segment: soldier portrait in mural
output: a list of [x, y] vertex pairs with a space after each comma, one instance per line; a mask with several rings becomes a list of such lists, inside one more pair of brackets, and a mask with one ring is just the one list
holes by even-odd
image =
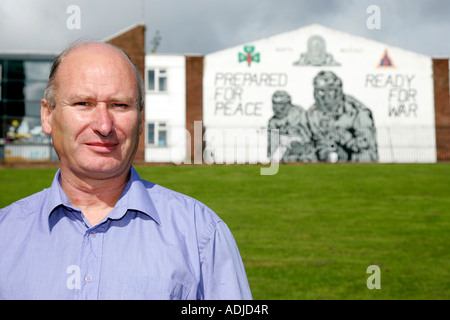
[[326, 52], [326, 45], [325, 41], [320, 35], [314, 35], [309, 38], [307, 44], [307, 52], [301, 54], [299, 60], [293, 63], [293, 65], [298, 66], [340, 66], [340, 63], [335, 61], [332, 54]]
[[337, 154], [339, 161], [369, 162], [378, 161], [378, 155], [376, 137], [376, 131], [371, 111], [359, 101], [350, 95], [343, 93], [342, 80], [330, 71], [320, 71], [313, 80], [315, 103], [307, 110], [308, 122], [312, 135], [318, 159], [324, 161], [329, 159], [330, 154]]
[[[313, 78], [314, 94], [314, 104], [307, 110], [292, 105], [288, 94], [276, 92], [273, 97], [273, 106], [275, 114], [269, 121], [268, 129], [279, 129], [280, 138], [278, 156], [278, 160], [285, 162], [300, 161], [333, 161], [373, 162], [378, 160], [378, 153], [376, 139], [376, 131], [371, 111], [357, 99], [343, 92], [342, 80], [334, 73], [330, 71], [321, 71]], [[273, 146], [273, 141], [269, 141], [269, 151]]]
[[268, 122], [268, 128], [270, 133], [272, 129], [279, 129], [279, 141], [273, 141], [274, 137], [269, 134], [268, 149], [268, 156], [271, 157], [271, 150], [278, 152], [277, 156], [278, 160], [285, 162], [292, 162], [299, 161], [304, 162], [317, 161], [311, 138], [311, 133], [308, 129], [306, 117], [306, 111], [300, 106], [292, 104], [290, 95], [285, 91], [276, 91], [272, 97], [272, 103], [274, 115]]

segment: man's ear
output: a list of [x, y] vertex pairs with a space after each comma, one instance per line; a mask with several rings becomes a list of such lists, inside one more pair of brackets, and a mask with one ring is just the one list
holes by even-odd
[[52, 128], [51, 124], [52, 122], [53, 108], [48, 102], [46, 99], [42, 99], [41, 102], [41, 120], [43, 132], [49, 136], [52, 132], [51, 128]]
[[144, 117], [144, 109], [143, 107], [140, 111], [140, 122], [139, 131], [139, 135], [141, 135], [143, 131]]

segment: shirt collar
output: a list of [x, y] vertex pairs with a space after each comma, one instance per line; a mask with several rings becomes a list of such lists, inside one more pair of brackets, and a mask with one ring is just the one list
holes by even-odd
[[61, 206], [66, 206], [70, 207], [71, 205], [70, 201], [64, 192], [61, 186], [61, 173], [59, 168], [55, 175], [51, 186], [49, 189], [47, 200], [44, 205], [44, 212], [50, 215], [57, 207]]
[[123, 217], [128, 210], [138, 211], [145, 214], [154, 220], [159, 225], [161, 225], [160, 219], [156, 209], [150, 196], [147, 189], [153, 187], [154, 184], [141, 179], [133, 166], [130, 168], [130, 177], [113, 211], [107, 217], [111, 219], [119, 219]]
[[[128, 210], [138, 211], [150, 217], [160, 226], [161, 222], [159, 216], [147, 189], [153, 187], [154, 184], [141, 179], [134, 167], [131, 167], [130, 172], [130, 177], [115, 207], [107, 217], [109, 219], [117, 220], [122, 218], [126, 214]], [[59, 168], [53, 180], [51, 187], [49, 188], [47, 200], [44, 205], [44, 215], [48, 220], [49, 229], [50, 233], [54, 225], [59, 221], [59, 217], [51, 217], [57, 207], [63, 206], [70, 210], [74, 209], [70, 201], [61, 186], [61, 172]]]

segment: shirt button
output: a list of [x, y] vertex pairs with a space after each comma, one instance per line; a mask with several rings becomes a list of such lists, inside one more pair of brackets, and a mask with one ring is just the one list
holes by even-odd
[[92, 239], [96, 237], [96, 233], [95, 232], [91, 232], [89, 235], [90, 238]]
[[91, 275], [87, 275], [86, 277], [85, 275], [85, 281], [89, 283], [89, 281], [90, 283], [93, 279]]

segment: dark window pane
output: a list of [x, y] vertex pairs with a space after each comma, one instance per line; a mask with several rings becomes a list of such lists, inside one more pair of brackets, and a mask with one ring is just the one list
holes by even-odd
[[18, 81], [10, 81], [2, 84], [2, 96], [3, 94], [2, 100], [24, 100], [24, 82]]
[[6, 67], [4, 73], [6, 72], [6, 74], [5, 78], [10, 79], [16, 79], [21, 80], [25, 79], [25, 74], [23, 65], [23, 61], [19, 61], [11, 60], [5, 62]]
[[155, 90], [155, 71], [153, 70], [148, 70], [148, 90], [153, 91]]
[[23, 102], [4, 102], [4, 105], [5, 115], [10, 116], [19, 117], [23, 117], [25, 114], [25, 106]]
[[148, 133], [148, 144], [154, 144], [155, 142], [155, 127], [154, 123], [149, 123], [148, 126], [147, 135]]

